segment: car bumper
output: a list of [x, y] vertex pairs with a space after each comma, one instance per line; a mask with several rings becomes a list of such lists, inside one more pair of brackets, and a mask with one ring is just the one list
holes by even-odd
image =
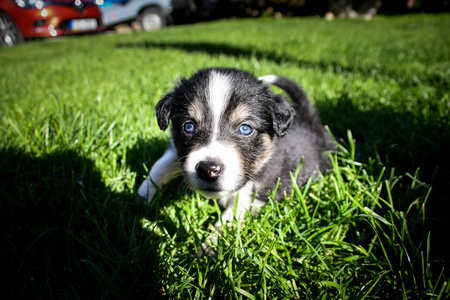
[[77, 12], [73, 8], [50, 5], [42, 9], [36, 9], [22, 10], [22, 17], [19, 26], [23, 35], [25, 38], [42, 37], [48, 37], [93, 32], [98, 32], [104, 30], [101, 18], [101, 14], [98, 7], [93, 5], [86, 7], [81, 11]]

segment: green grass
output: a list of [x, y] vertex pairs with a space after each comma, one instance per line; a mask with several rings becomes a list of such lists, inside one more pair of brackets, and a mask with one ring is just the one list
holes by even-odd
[[[330, 22], [315, 18], [226, 20], [188, 26], [172, 27], [155, 32], [123, 35], [100, 35], [36, 41], [11, 48], [0, 49], [0, 207], [2, 215], [0, 254], [3, 274], [3, 295], [7, 298], [133, 299], [150, 298], [349, 299], [443, 299], [450, 298], [448, 240], [450, 199], [446, 188], [450, 175], [447, 155], [450, 150], [450, 52], [450, 15], [410, 15], [394, 17], [378, 17], [369, 22], [361, 20], [337, 20]], [[333, 168], [318, 181], [299, 187], [282, 202], [270, 202], [259, 214], [225, 228], [215, 247], [217, 257], [196, 258], [196, 249], [209, 235], [220, 214], [218, 205], [190, 191], [177, 180], [162, 191], [153, 207], [144, 207], [135, 191], [153, 163], [164, 152], [169, 133], [160, 131], [155, 120], [154, 106], [180, 76], [189, 76], [202, 67], [221, 66], [242, 68], [259, 76], [273, 73], [290, 77], [302, 84], [318, 108], [323, 122], [335, 136], [340, 151], [332, 156]]]

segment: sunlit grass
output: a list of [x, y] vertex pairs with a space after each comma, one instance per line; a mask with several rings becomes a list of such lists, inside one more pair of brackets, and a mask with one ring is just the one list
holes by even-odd
[[[448, 15], [379, 17], [369, 22], [358, 20], [283, 19], [229, 20], [170, 28], [155, 32], [110, 36], [105, 35], [36, 41], [16, 47], [0, 49], [0, 153], [2, 230], [1, 257], [6, 274], [7, 296], [17, 298], [161, 298], [338, 299], [367, 299], [448, 298], [448, 254], [443, 246], [449, 228], [446, 216], [449, 208], [446, 187], [448, 181], [449, 117], [450, 40], [444, 29], [450, 27]], [[154, 105], [172, 87], [175, 80], [210, 65], [242, 68], [257, 75], [278, 74], [290, 77], [302, 84], [320, 111], [321, 118], [335, 137], [339, 151], [330, 155], [334, 166], [318, 180], [293, 188], [293, 193], [280, 202], [272, 201], [257, 214], [224, 228], [215, 247], [217, 257], [197, 258], [196, 249], [211, 233], [221, 213], [218, 205], [188, 190], [181, 181], [174, 181], [158, 195], [154, 207], [144, 207], [135, 191], [152, 164], [164, 152], [169, 134], [158, 129], [154, 113]]]

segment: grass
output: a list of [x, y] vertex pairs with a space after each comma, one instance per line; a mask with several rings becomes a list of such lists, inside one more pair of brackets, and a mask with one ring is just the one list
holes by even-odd
[[[446, 187], [450, 175], [447, 155], [450, 143], [449, 131], [450, 23], [448, 15], [409, 15], [394, 17], [378, 17], [369, 22], [358, 20], [337, 20], [330, 22], [315, 18], [226, 20], [186, 26], [172, 27], [155, 32], [124, 35], [100, 35], [36, 41], [15, 47], [0, 49], [0, 154], [2, 234], [0, 255], [3, 273], [3, 293], [6, 298], [120, 298], [353, 299], [449, 299], [449, 257], [447, 249], [449, 198]], [[297, 188], [281, 202], [270, 202], [258, 214], [224, 228], [216, 246], [217, 257], [196, 258], [196, 249], [209, 235], [221, 209], [214, 201], [205, 200], [176, 181], [163, 190], [153, 207], [144, 207], [135, 191], [152, 164], [164, 151], [169, 133], [159, 131], [154, 114], [154, 105], [171, 87], [174, 80], [208, 66], [240, 67], [259, 76], [272, 73], [291, 77], [302, 84], [320, 111], [321, 118], [335, 137], [340, 151], [331, 155], [334, 167], [318, 181]]]

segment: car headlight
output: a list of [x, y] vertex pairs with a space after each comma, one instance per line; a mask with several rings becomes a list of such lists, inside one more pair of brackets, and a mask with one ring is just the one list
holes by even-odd
[[46, 6], [46, 2], [41, 0], [13, 0], [19, 7], [24, 8], [37, 9], [41, 9]]

